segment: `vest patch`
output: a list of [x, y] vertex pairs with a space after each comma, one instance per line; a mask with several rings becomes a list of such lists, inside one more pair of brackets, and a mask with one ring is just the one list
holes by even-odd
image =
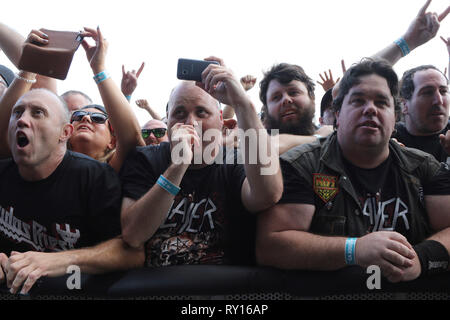
[[313, 176], [313, 188], [315, 193], [326, 203], [333, 199], [337, 194], [339, 190], [337, 184], [338, 177], [334, 176], [326, 175], [315, 173]]

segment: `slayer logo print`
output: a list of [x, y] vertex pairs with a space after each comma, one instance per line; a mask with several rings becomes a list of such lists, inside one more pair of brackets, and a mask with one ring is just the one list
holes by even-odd
[[337, 184], [337, 177], [335, 176], [326, 175], [315, 173], [317, 174], [313, 174], [313, 184], [314, 192], [326, 203], [333, 199], [339, 191]]

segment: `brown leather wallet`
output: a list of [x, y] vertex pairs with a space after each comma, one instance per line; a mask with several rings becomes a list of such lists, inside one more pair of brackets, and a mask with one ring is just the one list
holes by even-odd
[[21, 57], [18, 66], [19, 69], [63, 80], [66, 78], [75, 52], [78, 48], [83, 38], [79, 32], [56, 31], [45, 29], [39, 29], [43, 32], [48, 35], [48, 44], [25, 43], [23, 49]]

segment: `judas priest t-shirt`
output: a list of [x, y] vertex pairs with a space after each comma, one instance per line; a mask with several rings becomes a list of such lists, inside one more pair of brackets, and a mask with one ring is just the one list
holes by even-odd
[[[146, 266], [153, 267], [186, 264], [254, 264], [255, 217], [246, 211], [241, 201], [241, 187], [246, 175], [242, 164], [213, 164], [201, 169], [188, 169], [183, 178], [180, 185], [181, 190], [175, 198], [167, 214], [166, 218], [157, 231], [147, 242], [145, 246], [146, 254]], [[153, 187], [160, 175], [164, 173], [170, 164], [170, 143], [162, 143], [158, 146], [138, 147], [128, 158], [124, 165], [121, 175], [124, 196], [137, 200]], [[152, 214], [151, 206], [147, 214]]]
[[25, 180], [20, 176], [17, 165], [10, 159], [0, 161], [0, 251], [8, 255], [12, 250], [20, 252], [31, 251], [53, 252], [92, 246], [98, 243], [112, 238], [120, 234], [120, 215], [121, 197], [120, 182], [118, 176], [110, 166], [78, 153], [67, 151], [62, 161], [53, 173], [45, 179], [31, 182]]

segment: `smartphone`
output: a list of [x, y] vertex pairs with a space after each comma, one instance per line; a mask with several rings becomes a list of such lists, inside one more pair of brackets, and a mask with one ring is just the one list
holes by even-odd
[[177, 73], [177, 78], [181, 80], [191, 80], [195, 81], [200, 82], [202, 81], [201, 76], [202, 73], [206, 68], [209, 64], [215, 64], [219, 65], [218, 61], [214, 61], [196, 60], [179, 58], [178, 62]]

